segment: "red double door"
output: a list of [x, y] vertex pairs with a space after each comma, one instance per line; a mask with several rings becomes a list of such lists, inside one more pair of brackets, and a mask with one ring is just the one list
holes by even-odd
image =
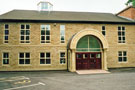
[[101, 69], [101, 53], [99, 52], [80, 52], [76, 53], [76, 69], [79, 70], [95, 69]]

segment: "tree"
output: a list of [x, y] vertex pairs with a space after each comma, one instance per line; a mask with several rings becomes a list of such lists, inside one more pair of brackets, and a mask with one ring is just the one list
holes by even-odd
[[131, 4], [134, 8], [135, 6], [135, 0], [128, 0], [126, 4], [127, 5]]

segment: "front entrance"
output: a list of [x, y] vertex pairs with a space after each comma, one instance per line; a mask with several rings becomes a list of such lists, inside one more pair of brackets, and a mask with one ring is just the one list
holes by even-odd
[[71, 38], [69, 43], [68, 44], [68, 68], [71, 72], [75, 72], [77, 70], [83, 70], [88, 69], [86, 70], [93, 69], [98, 69], [107, 70], [107, 55], [108, 43], [106, 39], [99, 30], [90, 29], [87, 29], [80, 31], [72, 36], [72, 38]]
[[101, 52], [77, 52], [76, 55], [76, 70], [81, 70], [94, 69], [101, 69]]

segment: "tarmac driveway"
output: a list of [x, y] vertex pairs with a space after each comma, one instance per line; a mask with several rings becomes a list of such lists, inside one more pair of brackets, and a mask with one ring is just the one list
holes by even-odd
[[130, 70], [129, 69], [127, 70], [111, 70], [112, 73], [108, 74], [104, 74], [86, 75], [78, 75], [78, 74], [65, 71], [50, 71], [32, 72], [0, 72], [0, 90], [135, 90], [135, 71], [134, 69]]

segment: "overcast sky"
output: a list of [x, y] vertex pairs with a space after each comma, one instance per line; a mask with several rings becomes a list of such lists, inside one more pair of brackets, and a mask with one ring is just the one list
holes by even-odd
[[[93, 12], [101, 12], [114, 13], [114, 14], [120, 11], [125, 8], [126, 8], [126, 7], [125, 3], [129, 0], [46, 0], [49, 1], [53, 4], [53, 10], [62, 11], [76, 11]], [[2, 14], [6, 12], [10, 11], [14, 9], [18, 9], [31, 10], [37, 10], [37, 3], [42, 0], [0, 0], [0, 14]]]

